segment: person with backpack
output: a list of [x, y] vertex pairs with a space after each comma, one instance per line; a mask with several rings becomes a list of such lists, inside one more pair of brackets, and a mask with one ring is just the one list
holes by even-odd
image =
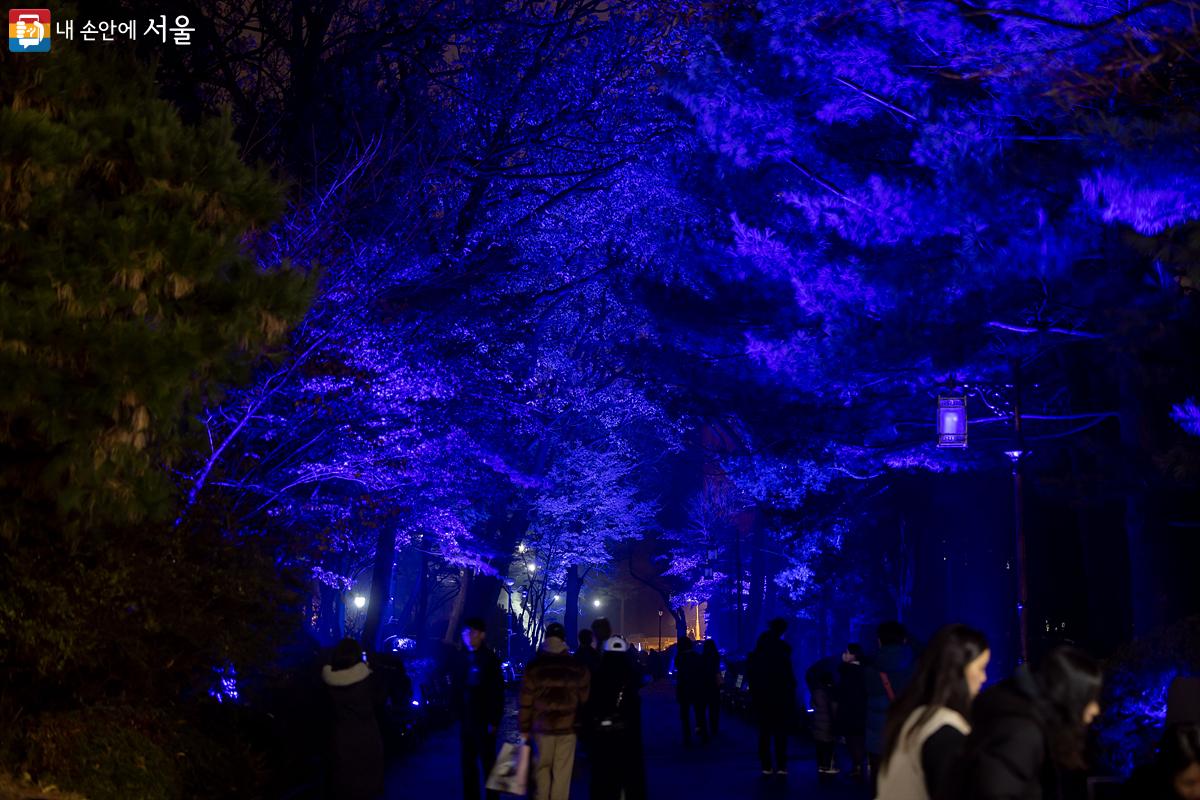
[[883, 736], [888, 710], [897, 697], [905, 690], [915, 671], [915, 654], [909, 643], [907, 630], [900, 622], [888, 621], [877, 626], [876, 634], [879, 650], [871, 664], [865, 667], [863, 675], [867, 701], [864, 743], [872, 776], [877, 778], [883, 750]]
[[642, 672], [632, 657], [627, 643], [621, 636], [615, 635], [606, 639], [605, 648], [594, 671], [589, 701], [591, 730], [590, 738], [593, 756], [590, 797], [594, 800], [620, 800], [623, 793], [625, 800], [643, 800], [646, 796], [646, 781], [642, 730], [640, 690], [643, 682]]

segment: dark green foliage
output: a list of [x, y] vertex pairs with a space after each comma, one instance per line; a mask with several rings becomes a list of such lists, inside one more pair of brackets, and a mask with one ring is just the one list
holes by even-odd
[[241, 164], [228, 120], [212, 120], [195, 129], [186, 128], [169, 105], [155, 98], [150, 76], [128, 63], [91, 59], [68, 50], [38, 63], [9, 56], [3, 65], [0, 119], [0, 261], [4, 269], [0, 292], [0, 422], [5, 469], [0, 487], [4, 501], [0, 529], [7, 543], [53, 531], [69, 549], [90, 529], [165, 517], [170, 497], [169, 479], [162, 467], [178, 456], [180, 420], [217, 381], [239, 375], [265, 345], [279, 343], [304, 302], [303, 279], [288, 270], [263, 271], [243, 251], [243, 236], [268, 222], [282, 210], [281, 196], [266, 174]]
[[98, 708], [66, 713], [45, 714], [28, 734], [30, 753], [27, 765], [32, 771], [79, 790], [92, 800], [112, 800], [135, 797], [145, 800], [170, 800], [180, 796], [180, 778], [173, 754], [155, 742], [152, 734], [147, 731], [148, 721], [137, 719], [126, 710]]
[[[108, 50], [63, 48], [45, 59], [0, 54], [0, 433], [0, 657], [6, 675], [0, 691], [0, 728], [28, 736], [2, 755], [27, 759], [96, 797], [181, 797], [175, 749], [130, 719], [143, 717], [138, 709], [188, 696], [204, 697], [219, 666], [252, 662], [271, 650], [292, 597], [275, 564], [277, 542], [217, 524], [201, 529], [171, 526], [177, 506], [171, 469], [194, 443], [191, 414], [278, 349], [308, 303], [312, 281], [286, 264], [260, 265], [253, 256], [254, 237], [284, 210], [281, 192], [264, 171], [243, 165], [228, 118], [185, 127], [170, 104], [157, 99], [150, 72]], [[127, 709], [118, 723], [75, 710], [98, 704]]]
[[211, 710], [229, 712], [210, 719], [126, 706], [102, 706], [43, 714], [26, 732], [27, 751], [20, 768], [40, 778], [42, 783], [74, 788], [91, 800], [173, 800], [187, 798], [247, 798], [261, 796], [265, 782], [264, 761], [255, 754], [267, 744], [259, 740], [251, 747], [235, 708], [228, 706]]

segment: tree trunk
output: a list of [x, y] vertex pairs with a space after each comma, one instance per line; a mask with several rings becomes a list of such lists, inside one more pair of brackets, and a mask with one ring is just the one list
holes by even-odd
[[710, 638], [721, 638], [727, 645], [731, 638], [725, 634], [732, 630], [731, 615], [731, 609], [727, 608], [727, 598], [720, 592], [715, 592], [707, 599], [707, 617], [709, 625], [708, 630]]
[[317, 629], [318, 637], [323, 644], [331, 644], [340, 639], [340, 626], [339, 622], [341, 611], [338, 600], [340, 593], [335, 589], [321, 582], [318, 589], [320, 601]]
[[413, 619], [413, 625], [414, 637], [420, 642], [428, 638], [430, 633], [428, 620], [430, 588], [429, 571], [429, 556], [423, 551], [420, 557], [420, 570], [417, 585], [417, 601]]
[[571, 565], [567, 568], [566, 575], [565, 600], [564, 618], [563, 622], [569, 644], [573, 644], [578, 641], [579, 617], [578, 595], [581, 587], [577, 565]]
[[1158, 559], [1151, 533], [1147, 530], [1146, 519], [1149, 506], [1147, 484], [1142, 455], [1144, 451], [1143, 411], [1138, 376], [1139, 370], [1134, 353], [1123, 353], [1120, 367], [1120, 434], [1125, 466], [1125, 512], [1124, 517], [1130, 575], [1130, 606], [1132, 614], [1133, 636], [1140, 636], [1150, 632], [1162, 622], [1160, 613], [1162, 584], [1158, 578]]
[[453, 605], [450, 611], [446, 629], [443, 639], [445, 643], [453, 644], [456, 640], [456, 636], [461, 620], [464, 616], [464, 612], [469, 586], [473, 583], [471, 575], [466, 569], [459, 569], [459, 590], [453, 601]]
[[518, 509], [509, 514], [507, 508], [497, 507], [492, 513], [493, 523], [490, 538], [497, 553], [504, 554], [491, 562], [498, 572], [496, 576], [480, 574], [473, 577], [465, 602], [465, 614], [490, 618], [497, 599], [503, 590], [503, 581], [511, 567], [511, 555], [529, 527], [529, 519], [524, 509]]
[[346, 608], [344, 600], [344, 593], [340, 591], [334, 591], [334, 626], [332, 632], [332, 637], [334, 642], [339, 641], [346, 636], [345, 621], [345, 616]]
[[769, 566], [765, 580], [764, 605], [764, 616], [766, 617], [760, 627], [754, 631], [752, 635], [756, 639], [758, 633], [765, 628], [765, 621], [777, 615], [778, 601], [778, 585], [774, 579], [777, 560], [773, 557], [769, 559]]
[[750, 560], [750, 588], [749, 605], [747, 619], [747, 631], [756, 631], [761, 627], [763, 614], [765, 569], [764, 536], [762, 525], [754, 524], [752, 530], [752, 550]]
[[363, 647], [370, 652], [378, 652], [383, 644], [380, 640], [383, 623], [390, 618], [392, 609], [391, 587], [395, 558], [395, 532], [390, 526], [380, 523], [377, 536], [371, 588], [363, 634]]

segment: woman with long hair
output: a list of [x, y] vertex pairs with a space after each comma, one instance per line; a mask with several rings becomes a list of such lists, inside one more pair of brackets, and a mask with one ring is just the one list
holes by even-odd
[[1137, 769], [1131, 779], [1123, 788], [1122, 797], [1128, 800], [1200, 800], [1200, 724], [1192, 723], [1169, 725], [1158, 747], [1157, 756], [1152, 764]]
[[883, 749], [877, 796], [879, 800], [926, 800], [947, 795], [952, 769], [963, 750], [970, 727], [969, 721], [971, 703], [986, 680], [986, 669], [991, 656], [988, 642], [983, 633], [964, 625], [953, 624], [939, 630], [921, 656], [915, 676], [889, 710], [884, 730]]
[[1084, 751], [1087, 728], [1100, 712], [1099, 699], [1103, 675], [1096, 661], [1080, 650], [1065, 646], [1053, 649], [1033, 672], [1023, 665], [1009, 679], [980, 694], [972, 709], [972, 731], [968, 738], [963, 760], [963, 788], [959, 796], [982, 800], [1039, 800], [1058, 797], [1062, 786], [1061, 771], [1085, 769]]

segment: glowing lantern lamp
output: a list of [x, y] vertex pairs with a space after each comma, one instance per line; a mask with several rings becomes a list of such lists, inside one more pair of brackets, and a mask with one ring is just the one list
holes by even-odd
[[967, 448], [967, 413], [965, 397], [938, 397], [937, 418], [938, 448]]

